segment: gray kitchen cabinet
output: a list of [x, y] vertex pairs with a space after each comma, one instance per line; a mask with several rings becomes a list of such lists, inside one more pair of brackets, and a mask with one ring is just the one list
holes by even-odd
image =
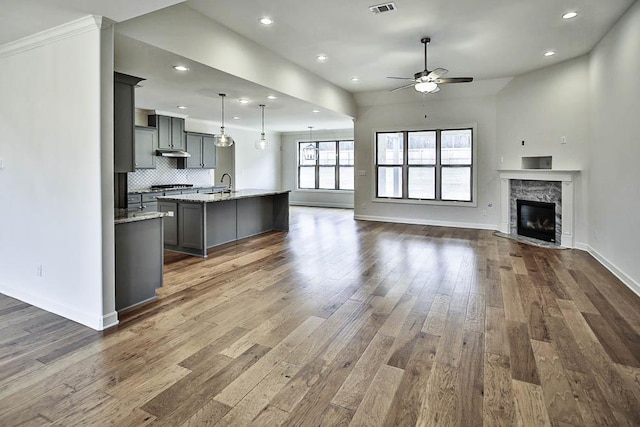
[[184, 119], [176, 117], [163, 116], [159, 115], [148, 115], [148, 126], [157, 128], [158, 136], [158, 149], [168, 149], [185, 150]]
[[164, 245], [178, 245], [178, 244], [177, 202], [159, 202], [158, 207], [159, 211], [167, 213], [169, 212], [173, 212], [173, 216], [168, 216], [164, 217]]
[[193, 188], [189, 189], [185, 189], [181, 190], [181, 194], [194, 194], [198, 193], [198, 189], [194, 189]]
[[137, 211], [141, 210], [142, 199], [140, 194], [128, 194], [127, 199], [127, 210], [132, 211]]
[[178, 206], [178, 242], [181, 247], [199, 250], [203, 250], [204, 246], [204, 220], [202, 204], [196, 203], [180, 203]]
[[148, 127], [135, 126], [135, 169], [154, 169], [156, 165], [157, 134], [157, 129]]
[[163, 285], [163, 246], [162, 242], [163, 218], [157, 218], [139, 221], [115, 224], [115, 308], [119, 311], [152, 300], [156, 298], [155, 290]]
[[134, 133], [135, 95], [135, 86], [144, 79], [120, 73], [114, 73], [114, 173], [123, 173], [135, 171], [135, 137]]
[[178, 159], [178, 169], [215, 169], [217, 166], [217, 156], [216, 147], [214, 144], [214, 136], [206, 134], [187, 132], [186, 135], [186, 151], [190, 153], [192, 157]]

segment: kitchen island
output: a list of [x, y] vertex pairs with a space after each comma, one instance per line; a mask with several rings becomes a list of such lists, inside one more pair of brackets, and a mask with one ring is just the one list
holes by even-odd
[[158, 197], [158, 209], [170, 216], [165, 218], [164, 241], [164, 248], [171, 251], [205, 257], [209, 248], [273, 230], [289, 231], [289, 191], [248, 189], [230, 192], [206, 194], [208, 193], [177, 195]]

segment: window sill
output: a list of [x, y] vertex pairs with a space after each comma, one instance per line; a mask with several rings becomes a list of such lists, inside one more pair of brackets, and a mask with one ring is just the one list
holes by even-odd
[[378, 203], [391, 203], [400, 204], [423, 205], [439, 206], [454, 207], [477, 207], [477, 203], [473, 201], [469, 202], [457, 201], [441, 201], [431, 200], [409, 199], [380, 198], [379, 198], [374, 198], [371, 202]]
[[293, 192], [300, 193], [317, 193], [338, 194], [349, 194], [353, 195], [354, 194], [354, 190], [340, 190], [320, 189], [297, 189]]

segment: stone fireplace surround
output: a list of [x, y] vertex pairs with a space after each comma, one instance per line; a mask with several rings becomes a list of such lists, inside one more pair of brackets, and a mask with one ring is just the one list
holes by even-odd
[[[516, 198], [522, 198], [527, 190], [531, 190], [531, 197], [527, 200], [542, 201], [556, 202], [556, 223], [557, 235], [556, 240], [562, 247], [574, 248], [574, 178], [580, 171], [573, 170], [527, 169], [519, 170], [500, 170], [501, 188], [501, 216], [500, 231], [506, 234], [517, 234], [516, 227], [515, 209]], [[557, 185], [552, 182], [560, 183], [560, 194], [557, 194]], [[538, 186], [535, 181], [539, 182]]]

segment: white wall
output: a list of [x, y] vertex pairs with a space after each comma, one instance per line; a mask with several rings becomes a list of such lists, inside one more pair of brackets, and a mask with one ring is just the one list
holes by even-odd
[[592, 252], [598, 258], [640, 295], [640, 221], [638, 221], [640, 209], [640, 170], [638, 163], [640, 156], [640, 129], [637, 124], [640, 116], [640, 2], [636, 2], [590, 54], [590, 76], [589, 81], [590, 97], [589, 128], [591, 135], [588, 153], [590, 174], [589, 181], [589, 216], [590, 230], [589, 241]]
[[[288, 132], [282, 134], [282, 181], [283, 189], [291, 190], [290, 197], [290, 204], [297, 205], [327, 207], [354, 208], [354, 191], [316, 190], [297, 190], [297, 143], [300, 141], [309, 141], [309, 132]], [[354, 129], [346, 129], [342, 130], [324, 130], [314, 131], [312, 134], [313, 139], [317, 141], [330, 140], [353, 140], [354, 136]]]
[[[225, 126], [225, 131], [232, 136], [235, 142], [233, 146], [226, 148], [217, 148], [219, 168], [215, 172], [215, 185], [219, 185], [220, 178], [225, 171], [232, 175], [234, 189], [260, 189], [279, 190], [281, 186], [280, 170], [281, 166], [280, 149], [280, 133], [266, 132], [267, 141], [271, 142], [265, 151], [255, 149], [255, 141], [260, 138], [260, 130], [250, 130]], [[185, 122], [185, 130], [189, 131], [216, 134], [220, 133], [220, 126], [213, 122], [187, 118]], [[225, 178], [225, 183], [229, 182]]]
[[[472, 97], [457, 97], [464, 92], [465, 88], [444, 88], [435, 96], [425, 96], [424, 101], [421, 95], [410, 89], [393, 93], [383, 92], [360, 94], [356, 96], [359, 106], [357, 119], [355, 123], [356, 158], [355, 218], [400, 222], [496, 229], [499, 222], [499, 186], [495, 163], [496, 129], [496, 102], [495, 93], [506, 83], [502, 80], [493, 87], [479, 90], [470, 85], [466, 87], [467, 93], [479, 95]], [[439, 206], [423, 204], [373, 201], [375, 176], [374, 161], [374, 132], [385, 130], [424, 129], [477, 124], [477, 186], [477, 207], [459, 206]], [[360, 170], [366, 171], [366, 176], [357, 175]], [[486, 209], [487, 215], [482, 214]]]
[[[103, 176], [113, 180], [113, 164], [110, 170], [101, 160], [103, 153], [113, 147], [109, 132], [102, 133], [102, 126], [107, 124], [112, 111], [101, 98], [102, 91], [112, 91], [112, 75], [105, 81], [101, 70], [109, 56], [101, 56], [101, 31], [93, 18], [87, 18], [0, 48], [0, 154], [5, 166], [0, 172], [0, 222], [3, 226], [0, 242], [0, 292], [97, 329], [102, 329], [106, 319], [114, 320], [113, 313], [104, 313], [112, 307], [108, 300], [103, 307], [103, 280], [111, 275], [103, 275], [103, 251], [114, 247], [103, 246], [104, 224], [109, 221], [113, 230], [113, 210], [109, 218], [103, 218]], [[104, 289], [108, 299], [114, 287]], [[42, 265], [42, 276], [37, 275], [38, 265]]]
[[[521, 169], [522, 165], [521, 158], [532, 156], [552, 156], [553, 161], [552, 168], [558, 170], [581, 170], [574, 183], [575, 229], [576, 246], [585, 248], [588, 239], [587, 232], [587, 192], [586, 183], [589, 175], [588, 164], [588, 139], [589, 131], [588, 108], [589, 101], [588, 88], [589, 65], [587, 56], [581, 57], [515, 77], [497, 96], [497, 133], [496, 166], [501, 169]], [[561, 144], [559, 139], [564, 136], [567, 140], [567, 144]]]

